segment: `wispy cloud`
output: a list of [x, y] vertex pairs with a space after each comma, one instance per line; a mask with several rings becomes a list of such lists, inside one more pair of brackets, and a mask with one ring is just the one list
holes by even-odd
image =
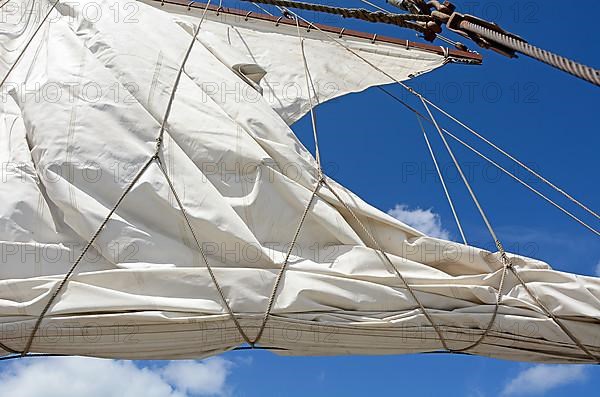
[[173, 397], [204, 396], [225, 396], [229, 391], [227, 380], [233, 363], [221, 358], [211, 358], [201, 362], [193, 361], [170, 362], [164, 367], [149, 367], [139, 366], [130, 361], [107, 360], [76, 357], [69, 358], [45, 358], [25, 361], [5, 367], [0, 374], [0, 395], [15, 397], [78, 397], [82, 396], [91, 397]]
[[388, 214], [401, 221], [409, 225], [431, 237], [435, 237], [448, 240], [450, 236], [449, 232], [442, 227], [440, 215], [434, 212], [430, 209], [425, 210], [420, 208], [410, 209], [410, 207], [404, 204], [397, 204], [394, 208], [388, 211]]
[[595, 271], [595, 275], [598, 277], [600, 277], [600, 261], [599, 261], [596, 266]]
[[509, 381], [503, 389], [502, 396], [533, 395], [537, 395], [545, 393], [551, 390], [565, 385], [582, 381], [586, 379], [586, 367], [575, 365], [536, 365], [521, 372], [513, 379]]

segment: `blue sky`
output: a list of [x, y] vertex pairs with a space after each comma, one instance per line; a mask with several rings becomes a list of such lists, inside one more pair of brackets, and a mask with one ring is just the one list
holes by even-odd
[[[536, 366], [477, 357], [436, 355], [373, 357], [287, 358], [261, 351], [229, 353], [204, 363], [188, 362], [178, 369], [161, 362], [107, 363], [99, 369], [111, 374], [129, 374], [128, 380], [142, 379], [140, 387], [155, 384], [155, 390], [172, 389], [156, 396], [215, 394], [243, 396], [305, 396], [385, 394], [464, 396], [534, 395], [595, 395], [600, 388], [600, 368], [596, 366]], [[600, 92], [598, 88], [524, 57], [511, 60], [480, 49], [485, 56], [484, 66], [450, 65], [409, 82], [411, 86], [534, 168], [582, 201], [597, 209], [600, 190], [597, 153], [600, 142], [598, 118]], [[408, 211], [423, 209], [439, 215], [440, 227], [456, 240], [459, 236], [414, 116], [376, 88], [362, 93], [348, 96], [322, 105], [317, 112], [321, 156], [329, 174], [378, 208], [387, 211], [401, 205]], [[460, 160], [473, 170], [472, 183], [501, 240], [508, 249], [544, 260], [557, 269], [588, 275], [594, 274], [600, 261], [600, 245], [597, 237], [505, 176], [499, 178], [474, 155], [454, 145]], [[574, 11], [564, 1], [552, 0], [456, 1], [460, 10], [492, 19], [536, 44], [593, 66], [600, 67], [596, 27], [580, 18], [563, 18]], [[438, 140], [433, 140], [443, 166], [451, 176], [449, 184], [468, 238], [478, 244], [491, 249], [491, 241], [475, 208], [453, 172]], [[303, 13], [309, 20], [416, 40], [413, 33], [389, 26], [380, 26]], [[0, 386], [43, 370], [49, 361], [0, 364]], [[440, 116], [441, 124], [501, 161], [507, 168], [545, 192], [551, 192], [511, 163], [494, 154], [458, 126]], [[310, 122], [306, 117], [293, 127], [308, 148], [313, 148]], [[123, 387], [137, 387], [133, 381], [127, 386], [117, 386], [116, 378], [109, 378], [112, 384], [99, 391], [103, 395], [136, 395], [136, 388], [129, 394], [123, 392]], [[583, 12], [592, 16], [600, 13], [600, 3], [588, 2]], [[418, 107], [417, 102], [396, 85], [388, 89]], [[581, 216], [586, 214], [557, 195], [551, 196]], [[71, 365], [53, 360], [52, 365], [66, 373]], [[255, 9], [235, 1], [225, 1], [225, 5]], [[347, 6], [364, 6], [360, 1], [339, 1]], [[94, 371], [82, 371], [81, 376], [94, 379]], [[376, 4], [385, 6], [384, 1], [372, 0]], [[510, 393], [519, 388], [523, 394]], [[592, 226], [599, 226], [588, 216]]]

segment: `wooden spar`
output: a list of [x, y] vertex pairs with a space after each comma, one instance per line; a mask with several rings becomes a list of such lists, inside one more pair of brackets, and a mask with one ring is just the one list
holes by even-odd
[[[431, 44], [415, 42], [387, 36], [376, 35], [369, 33], [315, 23], [312, 25], [326, 32], [370, 41], [376, 43], [382, 43], [402, 46], [443, 55], [447, 54], [450, 60], [459, 63], [471, 64], [478, 65], [482, 64], [483, 59], [481, 55], [477, 53], [450, 48], [445, 48]], [[207, 11], [217, 14], [222, 14], [240, 17], [244, 19], [251, 19], [269, 22], [279, 25], [283, 25], [296, 26], [296, 21], [284, 18], [256, 12], [226, 7], [221, 7], [210, 4]], [[206, 3], [193, 2], [182, 0], [138, 0], [155, 6], [158, 5], [171, 5], [184, 7], [188, 10], [198, 10], [202, 11], [206, 8]], [[301, 20], [299, 23], [302, 28], [311, 29], [310, 25]]]

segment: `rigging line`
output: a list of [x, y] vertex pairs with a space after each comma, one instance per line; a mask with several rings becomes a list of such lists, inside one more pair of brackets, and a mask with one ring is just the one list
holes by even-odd
[[5, 5], [11, 1], [12, 0], [6, 0], [5, 2], [0, 5], [0, 9], [2, 9]]
[[371, 232], [367, 228], [364, 224], [358, 217], [355, 212], [340, 196], [325, 179], [323, 183], [331, 192], [343, 207], [348, 211], [364, 232], [369, 238], [380, 253], [387, 263], [394, 271], [404, 285], [414, 301], [416, 302], [420, 310], [434, 329], [442, 346], [446, 351], [450, 352], [454, 351], [449, 348], [440, 328], [438, 324], [434, 321], [429, 312], [417, 297], [416, 293], [403, 275], [393, 263], [387, 254], [382, 248]]
[[474, 348], [481, 344], [488, 335], [494, 324], [502, 301], [503, 293], [507, 270], [513, 268], [512, 261], [508, 257], [504, 249], [473, 190], [461, 167], [436, 120], [428, 107], [426, 102], [422, 100], [424, 106], [440, 137], [463, 181], [468, 190], [470, 195], [486, 225], [499, 251], [501, 260], [502, 270], [501, 276], [496, 295], [496, 301], [492, 315], [484, 331], [474, 343], [464, 348], [458, 349], [460, 351], [466, 351]]
[[531, 186], [498, 164], [453, 134], [443, 129], [446, 134], [485, 160], [499, 169], [543, 199], [555, 207], [580, 224], [595, 234], [600, 236], [600, 232], [582, 221], [570, 212], [565, 209]]
[[458, 124], [496, 150], [513, 161], [546, 184], [589, 213], [599, 219], [600, 217], [597, 213], [573, 197], [565, 191], [551, 182], [534, 170], [489, 140], [438, 106], [416, 92], [411, 88], [403, 84], [402, 85], [418, 97], [422, 97], [427, 103]]
[[206, 5], [203, 13], [180, 67], [175, 81], [173, 87], [169, 101], [157, 140], [155, 156], [153, 157], [157, 160], [159, 167], [164, 175], [175, 198], [194, 239], [198, 246], [200, 253], [212, 280], [228, 313], [245, 342], [250, 343], [250, 340], [244, 331], [229, 304], [221, 287], [216, 278], [203, 250], [199, 240], [196, 235], [183, 204], [180, 199], [170, 178], [165, 170], [159, 155], [163, 140], [164, 132], [178, 85], [186, 63], [190, 55], [194, 44], [197, 40], [197, 38], [211, 1], [209, 0]]
[[263, 334], [276, 299], [278, 290], [282, 279], [289, 262], [293, 249], [296, 244], [303, 225], [317, 195], [319, 189], [325, 180], [321, 177], [318, 181], [304, 210], [293, 237], [283, 263], [279, 271], [272, 290], [268, 303], [267, 308], [265, 312], [257, 335], [254, 341], [248, 343], [253, 346], [258, 343]]
[[359, 0], [362, 2], [378, 10], [386, 13], [391, 14], [391, 12], [382, 7], [379, 6], [367, 0]]
[[259, 9], [265, 13], [271, 16], [275, 16], [274, 15], [263, 7], [261, 6], [257, 3], [251, 3], [253, 4]]
[[165, 169], [160, 156], [156, 156], [155, 158], [162, 173], [163, 173], [171, 191], [177, 203], [187, 225], [192, 234], [192, 236], [196, 243], [201, 256], [207, 270], [215, 286], [225, 308], [232, 320], [240, 335], [246, 343], [252, 344], [252, 343], [243, 329], [227, 300], [225, 294], [216, 277], [205, 253], [192, 225], [187, 212], [175, 188], [174, 184]]
[[379, 67], [355, 51], [332, 35], [324, 31], [309, 21], [294, 13], [297, 17], [301, 18], [312, 27], [319, 31], [328, 38], [344, 48], [349, 52], [366, 63], [374, 69], [392, 80], [411, 93], [435, 108], [470, 132], [503, 154], [551, 187], [591, 214], [600, 219], [596, 213], [558, 187], [526, 165], [469, 127], [433, 103], [413, 89]]
[[[6, 74], [0, 82], [0, 87], [2, 87], [14, 69], [21, 59], [25, 52], [44, 24], [60, 0], [56, 0], [52, 5], [49, 10], [40, 23], [30, 38], [25, 45], [23, 49], [19, 54], [16, 59], [9, 69]], [[6, 5], [10, 0], [7, 0], [2, 6]]]
[[438, 132], [455, 164], [460, 174], [480, 212], [488, 228], [490, 233], [494, 239], [498, 248], [503, 265], [502, 277], [497, 291], [497, 300], [493, 315], [485, 331], [474, 344], [460, 350], [462, 351], [474, 348], [481, 343], [490, 331], [498, 313], [499, 307], [502, 301], [503, 287], [507, 271], [509, 269], [529, 295], [544, 312], [583, 352], [594, 360], [600, 363], [600, 358], [597, 357], [589, 350], [583, 344], [541, 301], [530, 289], [511, 262], [503, 248], [484, 212], [475, 196], [454, 155], [429, 107], [425, 101], [421, 97], [421, 100], [431, 119], [434, 123]]
[[177, 89], [187, 61], [191, 53], [193, 47], [195, 43], [205, 17], [211, 2], [211, 0], [208, 1], [205, 7], [197, 28], [189, 45], [187, 49], [179, 69], [175, 80], [163, 119], [159, 133], [159, 134], [156, 140], [156, 155], [159, 152], [162, 144], [164, 133], [174, 100]]
[[421, 99], [422, 102], [429, 116], [438, 132], [440, 137], [463, 181], [468, 190], [470, 195], [476, 206], [486, 226], [499, 250], [505, 264], [508, 265], [510, 263], [494, 230], [490, 222], [474, 192], [460, 165], [453, 152], [438, 124], [425, 101]]
[[23, 356], [28, 354], [38, 330], [44, 317], [47, 313], [53, 303], [62, 291], [64, 287], [77, 267], [100, 234], [112, 216], [116, 211], [127, 195], [149, 167], [153, 161], [155, 157], [153, 156], [145, 162], [145, 163], [127, 186], [115, 204], [104, 219], [71, 267], [52, 294], [50, 298], [42, 310], [36, 321], [36, 322], [24, 349], [21, 353]]
[[420, 119], [417, 115], [417, 120], [421, 129], [430, 154], [434, 164], [442, 185], [446, 198], [451, 209], [462, 239], [464, 244], [468, 246], [468, 243], [464, 232], [451, 197], [447, 188], [444, 177], [439, 167], [435, 154], [431, 145], [425, 129]]
[[[304, 40], [301, 34], [298, 18], [295, 18], [296, 22], [297, 32], [300, 44], [301, 53], [303, 60], [304, 71], [308, 94], [312, 127], [315, 146], [315, 156], [318, 167], [318, 174], [319, 178], [322, 178], [323, 174], [322, 170], [319, 145], [317, 131], [315, 111], [312, 97], [314, 92], [315, 99], [318, 106], [319, 102], [317, 93], [314, 86], [314, 83], [310, 74], [305, 51]], [[310, 91], [312, 86], [312, 92]]]
[[[600, 237], [600, 232], [589, 225], [557, 203], [512, 173], [471, 146], [443, 127], [442, 131], [453, 139], [496, 167], [503, 172], [546, 201], [574, 220], [581, 225]], [[393, 99], [401, 104], [420, 118], [432, 124], [432, 121], [410, 105], [389, 91], [382, 87], [378, 86], [378, 88]]]

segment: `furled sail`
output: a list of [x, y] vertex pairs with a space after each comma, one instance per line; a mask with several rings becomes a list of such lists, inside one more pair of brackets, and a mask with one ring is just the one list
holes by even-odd
[[[116, 1], [11, 0], [0, 28], [0, 76], [9, 75], [1, 88], [0, 157], [3, 165], [0, 195], [0, 350], [1, 354], [36, 352], [138, 359], [197, 358], [230, 350], [246, 341], [290, 355], [393, 354], [450, 350], [516, 360], [559, 362], [595, 362], [600, 354], [600, 279], [557, 272], [538, 260], [510, 255], [515, 273], [507, 271], [498, 254], [426, 236], [369, 205], [330, 178], [321, 179], [316, 162], [287, 126], [309, 109], [302, 53], [298, 31], [219, 19], [212, 10], [205, 18], [169, 13], [137, 2], [132, 14], [129, 2]], [[329, 94], [315, 85], [319, 102], [389, 81], [363, 69], [349, 56], [317, 34], [303, 40], [307, 64], [314, 83], [335, 82], [341, 88]], [[400, 79], [442, 66], [446, 57], [430, 51], [345, 38]], [[272, 87], [288, 82], [303, 88], [301, 94], [288, 101], [285, 92]], [[240, 94], [241, 87], [256, 91], [256, 95]], [[47, 21], [42, 17], [54, 6]]]

